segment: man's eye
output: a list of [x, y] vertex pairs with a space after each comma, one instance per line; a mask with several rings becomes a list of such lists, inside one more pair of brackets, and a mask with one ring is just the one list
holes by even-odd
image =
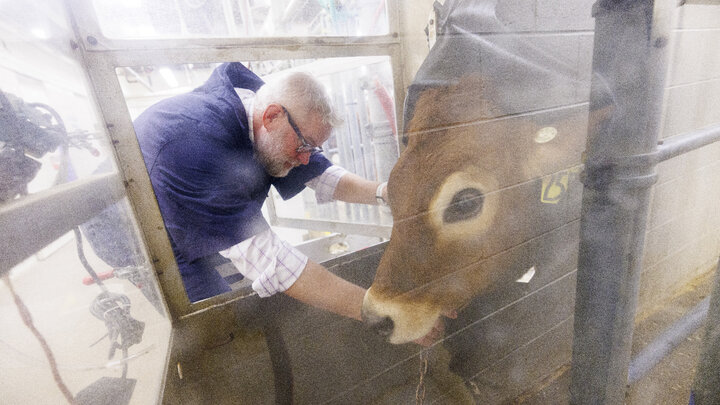
[[474, 188], [466, 188], [455, 194], [450, 204], [445, 210], [443, 214], [443, 221], [446, 223], [453, 223], [463, 221], [474, 217], [479, 214], [482, 210], [484, 200], [484, 196], [481, 190]]

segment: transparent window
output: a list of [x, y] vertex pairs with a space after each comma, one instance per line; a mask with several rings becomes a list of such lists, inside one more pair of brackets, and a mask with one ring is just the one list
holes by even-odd
[[[0, 204], [33, 193], [48, 189], [54, 185], [87, 177], [95, 171], [101, 162], [109, 156], [108, 150], [101, 142], [100, 129], [83, 82], [84, 74], [79, 65], [71, 59], [69, 46], [70, 40], [67, 26], [53, 18], [45, 17], [63, 10], [40, 11], [35, 2], [15, 9], [15, 3], [7, 5], [8, 13], [2, 14], [3, 45], [0, 49], [0, 110], [3, 129], [0, 138]], [[50, 65], [53, 69], [42, 69]]]
[[2, 403], [102, 403], [109, 396], [121, 403], [152, 403], [159, 397], [166, 361], [170, 324], [119, 177], [110, 148], [82, 68], [70, 49], [71, 32], [61, 4], [54, 2], [3, 2], [0, 24], [3, 45], [0, 50], [0, 233], [4, 236], [0, 248], [0, 366]]
[[[326, 156], [334, 163], [369, 180], [387, 181], [390, 172], [398, 157], [397, 131], [395, 124], [394, 92], [389, 57], [374, 57], [370, 58], [351, 58], [319, 60], [315, 62], [318, 79], [327, 86], [334, 99], [334, 103], [344, 118], [344, 124], [336, 129], [324, 147]], [[392, 220], [388, 208], [361, 204], [351, 204], [338, 201], [320, 204], [316, 202], [313, 190], [306, 188], [300, 196], [284, 202], [277, 193], [273, 193], [273, 200], [279, 223], [283, 223], [282, 218], [311, 219], [371, 225], [375, 226], [341, 232], [361, 234], [367, 236], [388, 237]]]
[[[369, 57], [332, 58], [313, 60], [293, 60], [245, 62], [246, 66], [265, 79], [291, 69], [312, 72], [327, 88], [344, 121], [343, 125], [335, 129], [331, 137], [323, 146], [325, 155], [334, 163], [349, 171], [371, 180], [386, 181], [398, 155], [397, 133], [394, 116], [394, 92], [389, 58], [384, 56]], [[307, 188], [291, 200], [283, 201], [273, 189], [263, 212], [275, 230], [286, 240], [295, 245], [335, 233], [353, 235], [351, 242], [343, 241], [308, 253], [316, 260], [323, 260], [345, 252], [375, 244], [388, 236], [392, 222], [389, 209], [383, 207], [333, 202], [318, 204], [313, 189]], [[149, 106], [172, 95], [189, 91], [203, 83], [210, 75], [217, 64], [187, 64], [174, 66], [147, 66], [118, 68], [117, 73], [133, 120]]]
[[111, 0], [94, 0], [93, 4], [103, 33], [108, 38], [133, 39], [223, 37], [277, 37], [300, 36], [362, 36], [383, 35], [389, 33], [386, 0], [317, 0], [307, 1], [285, 0], [223, 0], [219, 1], [201, 0], [136, 0], [119, 2]]

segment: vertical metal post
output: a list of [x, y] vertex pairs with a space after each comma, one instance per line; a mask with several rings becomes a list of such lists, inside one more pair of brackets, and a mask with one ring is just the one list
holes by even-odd
[[596, 24], [594, 41], [593, 76], [590, 100], [590, 116], [585, 165], [579, 252], [572, 363], [571, 400], [572, 404], [623, 404], [627, 379], [634, 319], [636, 312], [642, 253], [651, 186], [655, 181], [656, 151], [666, 70], [666, 51], [670, 26], [670, 1], [655, 1], [598, 0], [592, 9]]
[[706, 327], [698, 365], [693, 385], [693, 392], [696, 405], [705, 405], [716, 404], [720, 397], [720, 372], [718, 372], [718, 366], [720, 363], [720, 261], [716, 271], [714, 284], [710, 299], [710, 303], [706, 323]]

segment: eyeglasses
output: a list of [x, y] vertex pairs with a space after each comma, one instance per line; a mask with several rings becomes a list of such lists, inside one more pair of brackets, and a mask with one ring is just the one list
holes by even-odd
[[297, 153], [303, 153], [308, 152], [311, 154], [323, 152], [322, 147], [312, 145], [302, 136], [301, 132], [289, 113], [285, 107], [281, 106], [283, 110], [287, 117], [288, 122], [294, 131], [300, 141], [301, 144], [296, 150]]

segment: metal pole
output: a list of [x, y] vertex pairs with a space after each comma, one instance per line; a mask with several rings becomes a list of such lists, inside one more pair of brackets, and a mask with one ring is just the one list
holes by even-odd
[[624, 400], [637, 298], [650, 189], [655, 180], [656, 152], [666, 65], [666, 51], [670, 29], [668, 9], [671, 2], [600, 0], [592, 8], [596, 23], [594, 42], [593, 77], [590, 99], [590, 118], [586, 154], [581, 221], [570, 394], [572, 404], [622, 404]]
[[629, 368], [628, 384], [632, 385], [643, 377], [653, 368], [700, 327], [701, 327], [706, 318], [709, 306], [709, 297], [707, 297], [699, 303], [664, 331], [654, 340], [645, 347], [632, 361]]
[[720, 364], [720, 262], [716, 271], [713, 289], [711, 294], [706, 326], [700, 357], [693, 385], [693, 393], [696, 405], [702, 405], [717, 404], [720, 399], [720, 372], [718, 372], [718, 364]]
[[711, 127], [705, 128], [663, 140], [663, 142], [658, 148], [658, 154], [659, 161], [663, 161], [691, 151], [710, 144], [720, 140], [720, 125], [716, 125]]

